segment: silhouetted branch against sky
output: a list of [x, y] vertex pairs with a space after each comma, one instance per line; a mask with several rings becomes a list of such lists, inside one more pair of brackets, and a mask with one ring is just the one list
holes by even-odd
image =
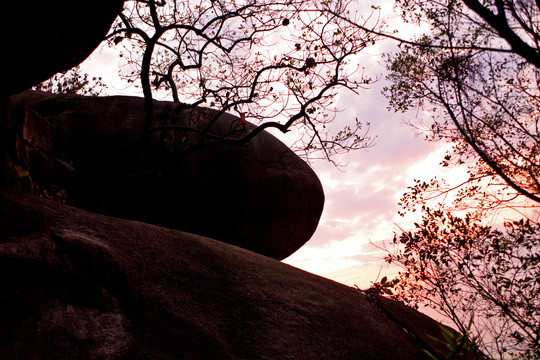
[[[540, 10], [534, 2], [497, 1], [480, 3], [474, 0], [457, 2], [401, 1], [405, 19], [420, 24], [429, 24], [429, 31], [418, 37], [412, 42], [402, 44], [401, 51], [388, 57], [389, 78], [393, 84], [385, 89], [392, 108], [399, 111], [416, 107], [424, 109], [431, 125], [430, 139], [434, 141], [447, 141], [453, 144], [453, 150], [449, 152], [443, 161], [444, 166], [469, 164], [470, 179], [476, 184], [478, 179], [487, 179], [481, 187], [485, 189], [492, 183], [504, 183], [509, 191], [499, 191], [498, 202], [504, 206], [517, 195], [526, 198], [533, 203], [540, 203], [538, 114], [540, 94], [538, 77], [540, 58], [538, 18]], [[476, 194], [484, 196], [484, 192], [475, 184]], [[474, 197], [473, 192], [467, 191], [468, 197]]]
[[[397, 2], [405, 20], [419, 25], [426, 24], [427, 31], [407, 41], [400, 41], [400, 50], [386, 57], [389, 83], [384, 89], [391, 108], [397, 112], [419, 109], [421, 121], [428, 125], [427, 139], [434, 142], [445, 142], [451, 145], [440, 162], [441, 168], [467, 169], [467, 176], [463, 182], [451, 186], [437, 176], [428, 181], [417, 179], [401, 199], [400, 206], [403, 214], [419, 210], [423, 217], [412, 226], [400, 228], [393, 241], [394, 251], [389, 251], [386, 262], [403, 266], [397, 278], [376, 287], [387, 290], [390, 284], [398, 297], [414, 305], [425, 304], [445, 314], [461, 330], [477, 338], [482, 350], [495, 358], [506, 358], [509, 352], [525, 352], [531, 358], [538, 358], [538, 312], [538, 226], [540, 199], [540, 101], [539, 70], [540, 4], [533, 1], [477, 0], [449, 1], [402, 0]], [[476, 318], [472, 328], [468, 328], [472, 314]]]
[[350, 0], [318, 1], [273, 0], [255, 1], [211, 0], [193, 3], [175, 0], [149, 1], [126, 1], [125, 9], [108, 36], [110, 46], [123, 46], [121, 55], [128, 70], [122, 74], [126, 80], [140, 87], [147, 101], [147, 131], [153, 126], [151, 99], [167, 97], [174, 101], [210, 107], [218, 110], [215, 119], [226, 112], [232, 112], [262, 127], [240, 139], [233, 132], [224, 138], [236, 142], [246, 142], [263, 129], [274, 128], [286, 133], [294, 128], [301, 128], [304, 136], [297, 149], [307, 154], [320, 154], [329, 159], [333, 154], [371, 146], [371, 140], [358, 121], [353, 118], [345, 128], [331, 134], [326, 125], [334, 120], [332, 105], [337, 92], [346, 89], [356, 92], [368, 87], [375, 81], [375, 77], [366, 75], [364, 69], [354, 61], [354, 56], [375, 43], [378, 36], [363, 29], [375, 29], [380, 26], [376, 8], [371, 10], [372, 14], [363, 19], [362, 27], [355, 26], [338, 16], [349, 11]]
[[[387, 112], [388, 103], [379, 93], [389, 83], [378, 75], [387, 73], [381, 54], [399, 51], [395, 40], [381, 41], [381, 34], [385, 33], [414, 42], [425, 25], [401, 22], [390, 2], [382, 2], [373, 8], [360, 2], [327, 3], [327, 10], [321, 12], [322, 2], [275, 2], [261, 12], [239, 14], [231, 10], [251, 3], [185, 2], [174, 3], [174, 14], [164, 6], [157, 6], [154, 16], [147, 11], [150, 2], [128, 1], [124, 17], [112, 28], [108, 41], [115, 48], [99, 50], [106, 66], [100, 68], [102, 73], [110, 72], [114, 51], [121, 51], [122, 78], [141, 88], [138, 78], [147, 40], [155, 39], [146, 85], [153, 97], [201, 105], [244, 116], [258, 125], [274, 122], [278, 127], [299, 116], [282, 138], [296, 150], [310, 152], [332, 144], [334, 157], [347, 165], [342, 173], [329, 164], [316, 161], [312, 163], [324, 186], [327, 200], [320, 226], [313, 239], [287, 261], [304, 269], [350, 284], [356, 283], [366, 287], [374, 279], [382, 263], [382, 254], [366, 243], [391, 239], [396, 221], [406, 227], [408, 222], [397, 215], [399, 198], [407, 187], [415, 185], [413, 180], [437, 176], [449, 178], [448, 186], [452, 187], [467, 180], [469, 175], [461, 168], [438, 168], [448, 144], [423, 142], [401, 119], [424, 119], [428, 125], [432, 114], [429, 109], [416, 107], [404, 115]], [[347, 127], [362, 140], [369, 140], [364, 132], [369, 128], [371, 137], [377, 136], [376, 147], [365, 151], [336, 154], [344, 143], [346, 151], [350, 148]], [[163, 35], [157, 42], [153, 22], [160, 13]], [[286, 17], [277, 12], [280, 6], [287, 7]], [[256, 24], [265, 24], [264, 31], [253, 31]], [[113, 92], [124, 85], [109, 85], [109, 91]], [[184, 26], [166, 27], [173, 23], [180, 23]], [[361, 148], [365, 141], [359, 141], [356, 148]], [[133, 94], [134, 88], [121, 91]], [[356, 118], [363, 125], [357, 128]], [[329, 5], [338, 7], [330, 12]]]

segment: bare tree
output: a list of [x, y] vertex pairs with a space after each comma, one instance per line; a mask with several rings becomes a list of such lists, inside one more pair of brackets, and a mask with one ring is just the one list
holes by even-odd
[[[154, 123], [152, 99], [166, 96], [176, 102], [183, 102], [193, 106], [203, 105], [219, 110], [205, 129], [175, 129], [167, 126], [166, 131], [180, 130], [206, 133], [216, 119], [227, 111], [239, 116], [240, 124], [219, 140], [240, 144], [246, 143], [263, 130], [274, 127], [284, 133], [295, 128], [301, 138], [296, 149], [309, 153], [320, 151], [327, 158], [336, 153], [370, 146], [371, 140], [357, 119], [342, 129], [331, 133], [328, 126], [334, 119], [331, 104], [339, 87], [356, 91], [371, 84], [374, 80], [364, 74], [364, 70], [352, 57], [377, 40], [377, 36], [342, 21], [336, 14], [344, 14], [347, 10], [348, 2], [284, 0], [206, 0], [194, 2], [171, 0], [135, 0], [126, 2], [125, 8], [108, 37], [111, 46], [123, 45], [122, 56], [126, 62], [125, 79], [141, 88], [146, 100], [146, 133], [165, 129]], [[247, 119], [258, 126], [240, 137], [237, 132]], [[379, 24], [374, 16], [365, 20], [364, 26], [376, 28]]]

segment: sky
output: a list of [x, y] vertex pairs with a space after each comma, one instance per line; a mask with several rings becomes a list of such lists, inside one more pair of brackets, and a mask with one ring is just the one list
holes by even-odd
[[[371, 123], [371, 135], [376, 136], [375, 145], [371, 148], [350, 153], [343, 157], [346, 167], [337, 168], [329, 162], [317, 161], [312, 164], [323, 185], [326, 201], [319, 227], [310, 241], [284, 262], [308, 271], [351, 286], [356, 285], [361, 288], [369, 287], [371, 282], [386, 275], [395, 275], [397, 269], [386, 266], [383, 258], [386, 253], [376, 247], [390, 243], [399, 226], [406, 228], [411, 226], [411, 220], [401, 218], [398, 214], [398, 201], [407, 188], [412, 185], [415, 178], [428, 180], [438, 173], [439, 165], [446, 148], [441, 144], [429, 143], [411, 127], [404, 122], [415, 114], [404, 115], [387, 110], [387, 100], [380, 92], [385, 82], [381, 81], [370, 89], [362, 92], [359, 97], [353, 94], [343, 94], [338, 98], [337, 106], [345, 111], [339, 116], [353, 116], [364, 122]], [[381, 63], [375, 65], [383, 69]]]
[[[318, 228], [310, 241], [287, 259], [285, 263], [344, 284], [366, 288], [379, 277], [396, 275], [398, 269], [388, 267], [383, 260], [384, 252], [377, 247], [390, 243], [399, 226], [406, 228], [411, 226], [411, 220], [398, 217], [398, 200], [415, 179], [429, 180], [435, 175], [451, 178], [452, 174], [440, 174], [439, 163], [444, 155], [445, 144], [426, 142], [423, 136], [404, 122], [422, 115], [415, 113], [407, 114], [395, 113], [387, 109], [388, 101], [380, 92], [385, 84], [385, 67], [380, 53], [395, 51], [396, 43], [386, 40], [367, 49], [355, 60], [371, 74], [380, 75], [381, 79], [368, 89], [360, 91], [359, 95], [347, 91], [340, 92], [336, 98], [335, 106], [341, 110], [337, 116], [337, 122], [358, 118], [362, 123], [370, 123], [370, 135], [376, 137], [374, 146], [368, 149], [355, 151], [336, 159], [348, 165], [336, 168], [332, 163], [322, 160], [314, 160], [311, 164], [323, 186], [326, 200], [324, 210]], [[118, 76], [118, 58], [116, 53], [105, 46], [99, 48], [81, 66], [82, 71], [101, 76], [108, 86], [107, 95], [132, 94], [134, 89], [124, 87]], [[283, 138], [284, 143], [291, 139]]]

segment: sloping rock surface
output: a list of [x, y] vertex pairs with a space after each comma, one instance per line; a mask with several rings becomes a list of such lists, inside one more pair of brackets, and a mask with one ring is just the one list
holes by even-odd
[[[155, 131], [144, 145], [133, 148], [133, 144], [141, 137], [144, 120], [144, 100], [134, 97], [115, 97], [93, 98], [70, 95], [54, 95], [29, 91], [12, 97], [3, 117], [8, 120], [0, 126], [5, 129], [3, 172], [11, 185], [19, 185], [40, 195], [53, 197], [80, 208], [118, 217], [138, 220], [214, 238], [278, 259], [286, 258], [309, 240], [316, 228], [323, 209], [324, 195], [320, 181], [308, 165], [271, 134], [263, 132], [245, 145], [237, 146], [221, 141], [212, 143], [193, 131]], [[217, 112], [209, 109], [188, 107], [182, 104], [155, 101], [155, 126], [180, 127], [206, 131], [217, 138], [232, 131], [234, 136], [241, 136], [255, 127], [246, 123], [246, 129], [237, 131], [239, 118], [228, 114], [222, 115], [209, 129], [205, 128]]]
[[26, 197], [11, 190], [0, 189], [0, 359], [157, 359], [307, 359], [362, 359], [379, 360], [428, 359], [421, 348], [428, 346], [441, 350], [428, 336], [440, 337], [438, 323], [408, 307], [379, 298], [302, 271], [261, 255], [207, 238], [133, 221], [116, 219], [65, 206], [51, 201]]
[[0, 56], [0, 67], [2, 74], [2, 80], [0, 84], [0, 97], [21, 92], [59, 72], [68, 70], [82, 62], [104, 39], [114, 20], [122, 10], [123, 0], [57, 0], [53, 1], [33, 0], [23, 1], [2, 1], [0, 8], [2, 19], [0, 23], [0, 34], [2, 34], [2, 56]]

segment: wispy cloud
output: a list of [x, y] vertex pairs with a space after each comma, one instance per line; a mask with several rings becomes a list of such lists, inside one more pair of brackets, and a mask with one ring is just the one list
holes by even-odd
[[384, 252], [370, 243], [390, 242], [397, 228], [395, 223], [402, 221], [397, 214], [399, 198], [412, 183], [413, 178], [424, 178], [428, 180], [438, 168], [438, 164], [444, 151], [441, 144], [428, 143], [403, 121], [404, 115], [387, 111], [387, 99], [380, 93], [385, 81], [381, 80], [379, 84], [359, 95], [342, 93], [335, 104], [343, 110], [338, 117], [357, 117], [362, 121], [371, 123], [371, 134], [377, 136], [375, 147], [366, 150], [347, 154], [342, 160], [349, 164], [342, 169], [335, 168], [332, 164], [319, 161], [314, 164], [315, 171], [321, 179], [326, 195], [326, 203], [320, 225], [313, 237], [308, 243], [285, 261], [290, 264], [346, 284], [366, 287], [380, 275], [394, 275], [398, 269], [387, 267], [383, 260]]

